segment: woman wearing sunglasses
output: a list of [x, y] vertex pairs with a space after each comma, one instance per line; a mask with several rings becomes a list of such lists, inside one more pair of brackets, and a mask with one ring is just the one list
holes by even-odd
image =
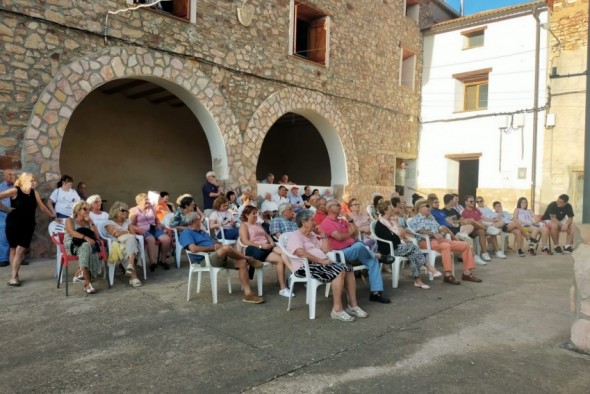
[[100, 264], [98, 254], [98, 249], [95, 245], [99, 237], [98, 230], [89, 215], [89, 209], [88, 204], [83, 200], [79, 200], [73, 207], [72, 212], [72, 216], [66, 219], [65, 226], [64, 244], [67, 254], [74, 255], [78, 257], [79, 268], [74, 277], [74, 282], [83, 281], [84, 285], [84, 291], [88, 294], [95, 294], [96, 292], [91, 283], [91, 278], [98, 275], [100, 268]]
[[117, 242], [124, 250], [127, 261], [127, 265], [125, 269], [126, 274], [129, 278], [130, 285], [134, 287], [140, 287], [142, 284], [138, 278], [135, 270], [136, 262], [136, 257], [139, 250], [134, 231], [130, 224], [128, 217], [129, 211], [127, 204], [119, 201], [114, 203], [109, 212], [109, 219], [105, 224], [105, 235], [110, 238], [113, 242]]

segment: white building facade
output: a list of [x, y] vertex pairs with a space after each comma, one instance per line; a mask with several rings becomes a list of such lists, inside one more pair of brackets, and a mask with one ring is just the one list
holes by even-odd
[[525, 196], [531, 201], [532, 190], [539, 190], [542, 170], [543, 137], [546, 120], [545, 110], [547, 91], [547, 31], [543, 28], [547, 21], [547, 8], [542, 0], [486, 12], [437, 24], [426, 30], [424, 38], [420, 145], [417, 166], [417, 189], [423, 194], [434, 192], [441, 198], [446, 193], [459, 193], [461, 201], [465, 195], [482, 195], [489, 206], [495, 200], [502, 201], [505, 210], [513, 211], [518, 197]]

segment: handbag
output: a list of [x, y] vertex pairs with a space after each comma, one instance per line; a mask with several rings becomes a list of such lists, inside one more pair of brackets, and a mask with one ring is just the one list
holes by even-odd
[[[75, 230], [85, 236], [82, 239], [78, 238], [73, 238], [70, 248], [72, 255], [75, 255], [74, 250], [86, 242], [86, 237], [90, 238], [95, 241], [96, 241], [96, 237], [94, 231], [85, 227], [81, 227]], [[93, 252], [100, 253], [100, 246], [98, 242], [95, 242], [93, 248]]]

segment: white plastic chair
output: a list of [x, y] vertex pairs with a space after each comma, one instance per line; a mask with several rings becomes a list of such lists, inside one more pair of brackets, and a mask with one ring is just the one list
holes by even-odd
[[[203, 272], [209, 272], [210, 276], [212, 296], [212, 303], [217, 305], [217, 277], [219, 272], [225, 269], [227, 276], [228, 291], [231, 295], [232, 291], [231, 286], [230, 269], [219, 267], [212, 267], [210, 261], [209, 254], [205, 252], [194, 253], [186, 250], [186, 254], [189, 262], [189, 273], [187, 295], [187, 301], [190, 301], [192, 282], [192, 277], [194, 273], [198, 273], [197, 282], [197, 293], [200, 293], [201, 281], [201, 276]], [[192, 261], [191, 256], [193, 259], [197, 256], [201, 256], [204, 259], [200, 261]]]
[[[138, 243], [139, 255], [140, 256], [136, 256], [136, 260], [138, 258], [142, 259], [142, 269], [143, 267], [144, 280], [147, 279], [147, 268], [145, 262], [145, 257], [141, 257], [142, 246], [143, 238], [142, 236], [134, 235]], [[111, 248], [111, 241], [110, 237], [107, 237], [106, 232], [106, 222], [102, 222], [98, 227], [99, 233], [102, 239], [106, 241], [108, 246], [109, 252]], [[110, 263], [110, 261], [108, 265], [109, 269], [109, 286], [112, 286], [114, 283], [114, 278], [116, 266], [116, 263]], [[141, 237], [141, 243], [139, 238], [139, 237]]]
[[[48, 231], [49, 235], [51, 236], [58, 233], [64, 233], [65, 229], [65, 221], [62, 221], [62, 224], [55, 221], [49, 222]], [[57, 278], [58, 276], [61, 263], [62, 255], [60, 248], [56, 245], [56, 267], [54, 277]], [[62, 274], [62, 278], [60, 278], [60, 282], [63, 282], [63, 272]]]
[[[323, 284], [322, 282], [318, 281], [311, 276], [307, 259], [298, 257], [290, 253], [287, 248], [288, 238], [291, 233], [282, 233], [278, 242], [279, 247], [284, 251], [291, 261], [302, 263], [305, 270], [305, 277], [301, 278], [292, 273], [289, 278], [289, 285], [290, 293], [287, 311], [289, 311], [291, 305], [293, 288], [295, 283], [304, 283], [307, 285], [306, 290], [306, 303], [309, 307], [309, 319], [315, 319], [316, 311], [317, 288]], [[326, 255], [333, 261], [337, 261], [337, 254], [344, 261], [343, 253], [339, 252], [331, 252]], [[328, 283], [326, 287], [326, 297], [328, 296], [330, 283]]]
[[169, 229], [173, 232], [175, 245], [175, 256], [176, 268], [179, 269], [181, 264], [181, 260], [182, 252], [183, 249], [179, 241], [179, 230], [175, 228], [174, 228]]
[[[509, 238], [511, 233], [501, 232], [496, 236], [500, 237], [500, 241], [499, 245], [500, 249], [504, 254], [505, 252], [505, 248], [507, 241]], [[479, 236], [473, 238], [473, 245], [474, 253], [477, 255], [481, 255], [481, 253], [486, 252], [488, 251], [481, 251], [481, 249], [479, 241]], [[495, 236], [491, 236], [486, 234], [486, 237], [495, 237]]]
[[[209, 218], [205, 218], [203, 222], [205, 226], [205, 231], [208, 231], [211, 236], [216, 239], [223, 245], [229, 245], [231, 246], [236, 244], [238, 242], [235, 240], [227, 240], [224, 233], [223, 228], [220, 226], [219, 228], [213, 229], [210, 228], [210, 222]], [[217, 237], [217, 233], [221, 233], [221, 238]]]
[[405, 257], [395, 256], [394, 251], [393, 242], [382, 238], [378, 237], [375, 232], [376, 221], [372, 221], [370, 225], [371, 233], [372, 237], [378, 242], [382, 242], [389, 245], [389, 255], [395, 258], [395, 259], [392, 265], [392, 288], [398, 288], [400, 272], [403, 269], [404, 265], [409, 259]]
[[[256, 278], [258, 290], [258, 295], [261, 296], [263, 295], [263, 272], [264, 268], [269, 266], [273, 264], [270, 263], [262, 260], [263, 266], [264, 267], [256, 269], [255, 274], [256, 272]], [[245, 251], [247, 246], [242, 243], [238, 237], [237, 242], [237, 247], [236, 249], [241, 253], [245, 254]]]
[[[416, 243], [418, 247], [418, 240], [424, 240], [426, 244], [426, 249], [421, 249], [422, 253], [427, 254], [429, 263], [433, 267], [435, 267], [435, 262], [437, 257], [442, 256], [439, 252], [432, 250], [429, 236], [424, 235], [413, 231], [409, 226], [410, 222], [411, 222], [412, 218], [407, 219], [408, 228], [407, 229], [413, 233], [416, 239]], [[451, 253], [452, 268], [452, 272], [453, 276], [455, 275], [454, 258], [454, 253]], [[429, 272], [429, 279], [430, 281], [434, 280], [432, 273]]]

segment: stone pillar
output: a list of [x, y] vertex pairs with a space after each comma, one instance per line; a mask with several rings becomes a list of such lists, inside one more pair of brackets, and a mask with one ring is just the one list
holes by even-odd
[[574, 261], [574, 282], [571, 293], [571, 308], [574, 315], [573, 324], [571, 330], [571, 340], [577, 349], [590, 354], [590, 241], [590, 225], [578, 225], [579, 227], [583, 242], [579, 244], [572, 254]]

